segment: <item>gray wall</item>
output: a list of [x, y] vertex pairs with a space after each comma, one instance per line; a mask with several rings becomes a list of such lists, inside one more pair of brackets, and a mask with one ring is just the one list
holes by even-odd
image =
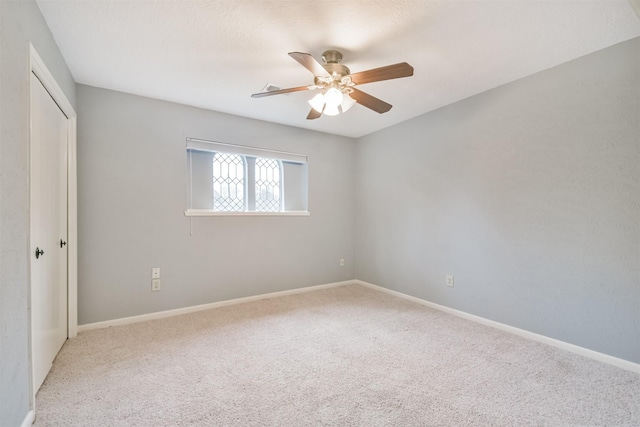
[[[223, 114], [82, 85], [78, 85], [78, 192], [79, 214], [79, 324], [83, 324], [236, 298], [345, 280], [353, 278], [353, 215], [355, 140]], [[309, 209], [312, 215], [305, 217], [184, 217], [187, 206], [187, 156], [185, 146], [188, 137], [308, 154]], [[150, 292], [151, 267], [161, 267], [162, 291]], [[346, 258], [346, 267], [339, 267], [339, 258]]]
[[0, 426], [17, 426], [24, 420], [30, 408], [30, 380], [28, 350], [29, 346], [28, 299], [28, 261], [29, 205], [28, 168], [29, 126], [29, 58], [28, 41], [31, 41], [71, 103], [75, 106], [75, 84], [35, 2], [30, 0], [18, 1], [1, 0], [0, 5], [0, 229]]
[[[356, 177], [357, 198], [356, 277], [391, 289], [631, 361], [640, 363], [640, 70], [640, 39], [634, 39], [473, 97], [365, 137], [358, 142]], [[455, 288], [445, 287], [446, 274], [455, 274]]]

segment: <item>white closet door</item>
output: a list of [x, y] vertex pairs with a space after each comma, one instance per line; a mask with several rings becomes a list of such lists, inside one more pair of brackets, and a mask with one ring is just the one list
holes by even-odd
[[30, 208], [31, 304], [33, 376], [34, 390], [38, 390], [46, 377], [57, 354], [67, 338], [67, 151], [68, 129], [67, 118], [32, 72], [31, 77], [31, 85]]

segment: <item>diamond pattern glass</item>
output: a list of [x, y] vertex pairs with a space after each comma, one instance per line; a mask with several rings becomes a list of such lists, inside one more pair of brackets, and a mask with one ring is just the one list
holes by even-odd
[[216, 153], [213, 162], [213, 167], [214, 211], [245, 211], [244, 185], [245, 186], [244, 160], [242, 156], [233, 154], [221, 153]]
[[256, 158], [255, 165], [255, 210], [263, 212], [279, 212], [281, 209], [281, 201], [280, 162], [274, 159], [260, 158]]

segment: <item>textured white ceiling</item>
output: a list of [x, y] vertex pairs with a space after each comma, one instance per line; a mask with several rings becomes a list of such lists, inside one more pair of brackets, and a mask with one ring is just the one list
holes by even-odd
[[[300, 1], [278, 0], [142, 1], [38, 0], [38, 4], [77, 82], [81, 83], [263, 120], [353, 137], [359, 137], [489, 89], [640, 35], [640, 20], [627, 0], [566, 1], [562, 0], [492, 1], [382, 0]], [[354, 72], [405, 61], [416, 69], [413, 77], [363, 85], [357, 87], [393, 105], [392, 111], [381, 115], [359, 105], [339, 116], [306, 121], [311, 91], [253, 99], [251, 94], [262, 90], [267, 83], [283, 88], [313, 84], [313, 75], [286, 54], [292, 51], [312, 53], [318, 60], [326, 49], [337, 49], [343, 52], [343, 63]]]

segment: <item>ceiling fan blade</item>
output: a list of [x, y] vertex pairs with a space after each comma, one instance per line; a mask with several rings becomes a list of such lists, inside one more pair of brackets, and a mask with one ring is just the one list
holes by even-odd
[[312, 107], [307, 117], [308, 120], [313, 120], [319, 118], [323, 114], [317, 111], [313, 108]]
[[303, 86], [291, 88], [282, 89], [263, 92], [256, 93], [251, 95], [252, 98], [257, 98], [274, 95], [301, 91], [308, 90], [316, 89], [317, 87], [313, 85], [309, 86]]
[[389, 111], [393, 106], [373, 96], [352, 87], [352, 91], [349, 96], [354, 99], [356, 102], [381, 114]]
[[314, 76], [325, 77], [332, 77], [323, 66], [311, 55], [307, 53], [295, 52], [290, 52], [289, 55], [298, 62], [314, 74]]
[[380, 81], [412, 76], [414, 70], [412, 66], [405, 62], [400, 63], [364, 71], [351, 74], [351, 80], [356, 84], [362, 84]]

